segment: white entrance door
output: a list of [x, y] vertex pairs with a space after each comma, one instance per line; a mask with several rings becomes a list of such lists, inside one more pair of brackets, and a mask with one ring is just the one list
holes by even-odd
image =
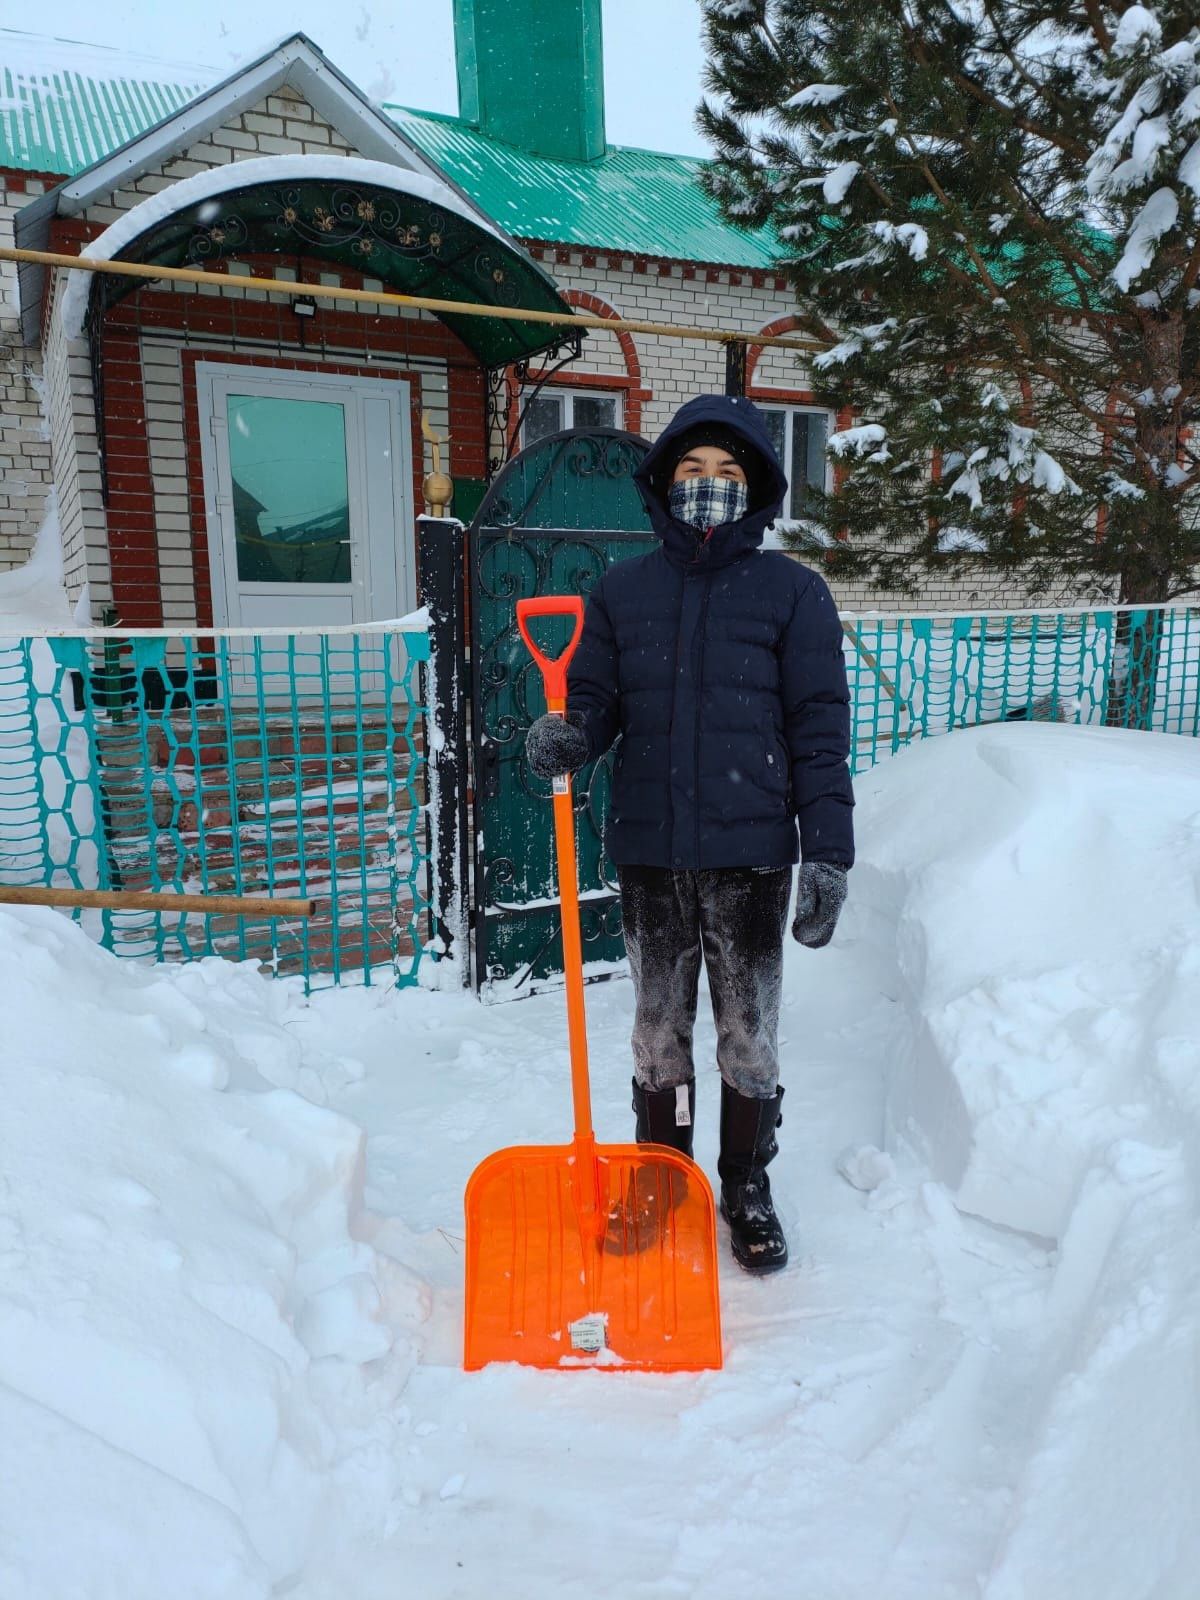
[[387, 620], [414, 607], [412, 476], [407, 383], [200, 363], [197, 372], [215, 626], [237, 628], [332, 626]]

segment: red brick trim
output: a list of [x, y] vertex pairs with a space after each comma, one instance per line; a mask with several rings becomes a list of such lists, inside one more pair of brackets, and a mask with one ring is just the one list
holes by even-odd
[[767, 404], [771, 403], [802, 406], [828, 410], [829, 408], [820, 404], [811, 391], [799, 389], [783, 388], [761, 385], [747, 385], [746, 392], [747, 398]]
[[58, 186], [66, 181], [68, 175], [46, 171], [21, 169], [0, 166], [0, 183], [11, 193], [27, 193], [29, 182], [42, 182], [48, 189]]
[[568, 264], [573, 253], [579, 255], [585, 267], [601, 262], [608, 271], [626, 271], [658, 278], [670, 276], [677, 267], [684, 281], [694, 281], [702, 272], [709, 283], [718, 282], [722, 273], [728, 274], [733, 285], [748, 281], [755, 287], [783, 293], [789, 287], [786, 277], [768, 268], [749, 268], [688, 258], [677, 258], [616, 249], [606, 244], [585, 245], [523, 236], [518, 239], [534, 260], [544, 260], [549, 256], [557, 264]]
[[[764, 337], [773, 337], [786, 334], [802, 327], [802, 321], [798, 316], [791, 314], [775, 319], [759, 330]], [[754, 372], [765, 347], [757, 344], [747, 345], [746, 368], [747, 395], [751, 393]]]
[[121, 624], [131, 627], [160, 627], [163, 621], [161, 583], [140, 347], [136, 333], [105, 327], [102, 348], [105, 385], [105, 452], [108, 491], [107, 508], [108, 544], [114, 604]]

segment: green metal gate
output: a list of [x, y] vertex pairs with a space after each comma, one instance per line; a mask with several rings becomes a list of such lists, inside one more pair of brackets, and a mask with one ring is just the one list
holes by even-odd
[[[562, 970], [559, 912], [553, 865], [550, 786], [532, 775], [524, 755], [525, 731], [545, 707], [540, 679], [516, 628], [516, 602], [524, 596], [589, 593], [611, 562], [644, 553], [657, 544], [631, 476], [650, 446], [633, 434], [600, 429], [557, 434], [533, 444], [510, 462], [491, 487], [471, 528], [468, 558], [471, 620], [474, 885], [474, 943], [477, 986], [494, 997], [530, 992]], [[612, 752], [574, 776], [576, 831], [584, 959], [590, 975], [601, 975], [625, 960], [615, 876], [602, 844], [612, 770]], [[539, 637], [553, 653], [566, 643], [566, 625], [550, 624]]]

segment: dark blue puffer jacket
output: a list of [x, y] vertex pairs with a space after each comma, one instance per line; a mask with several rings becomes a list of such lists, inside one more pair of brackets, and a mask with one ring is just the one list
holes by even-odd
[[[569, 670], [569, 711], [582, 723], [594, 758], [620, 736], [606, 836], [606, 850], [616, 864], [683, 869], [789, 865], [797, 860], [797, 822], [804, 859], [850, 866], [854, 858], [849, 750], [849, 701], [838, 614], [823, 578], [780, 551], [761, 551], [762, 533], [780, 511], [787, 483], [760, 416], [751, 401], [714, 395], [700, 397], [683, 406], [639, 467], [635, 478], [661, 545], [655, 552], [611, 565], [588, 600], [583, 634]], [[742, 520], [718, 528], [705, 540], [669, 515], [666, 502], [673, 439], [700, 423], [720, 423], [750, 442], [763, 457], [765, 488]]]

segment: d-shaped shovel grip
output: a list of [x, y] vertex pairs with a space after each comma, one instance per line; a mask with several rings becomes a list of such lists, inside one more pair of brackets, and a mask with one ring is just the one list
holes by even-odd
[[[552, 711], [564, 711], [567, 694], [567, 669], [580, 639], [584, 618], [584, 603], [582, 597], [576, 596], [546, 596], [518, 600], [516, 610], [518, 626], [523, 639], [542, 674], [548, 708]], [[534, 644], [527, 625], [528, 619], [541, 616], [574, 618], [575, 624], [571, 639], [557, 658], [550, 658]]]

